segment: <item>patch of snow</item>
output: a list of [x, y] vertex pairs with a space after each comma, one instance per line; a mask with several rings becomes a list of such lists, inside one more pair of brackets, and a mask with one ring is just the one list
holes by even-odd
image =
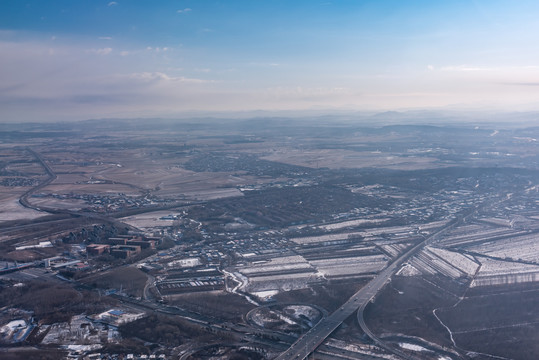
[[97, 350], [103, 347], [99, 344], [87, 345], [76, 345], [72, 344], [70, 345], [66, 345], [66, 349], [67, 349], [71, 351], [79, 351], [83, 352], [88, 351]]
[[280, 292], [277, 290], [269, 290], [265, 291], [255, 292], [253, 294], [258, 297], [262, 299], [266, 299], [273, 296], [278, 294]]
[[51, 242], [49, 241], [40, 241], [39, 244], [23, 246], [16, 247], [15, 250], [23, 250], [37, 248], [42, 248], [51, 247], [53, 246]]
[[11, 328], [22, 327], [26, 326], [26, 321], [24, 320], [14, 320], [7, 324], [8, 327]]
[[421, 275], [421, 272], [413, 266], [409, 264], [405, 264], [405, 265], [401, 267], [401, 268], [396, 274], [396, 275], [403, 276], [417, 276]]
[[399, 343], [399, 346], [404, 349], [409, 350], [422, 352], [425, 351], [431, 351], [419, 345], [408, 343]]

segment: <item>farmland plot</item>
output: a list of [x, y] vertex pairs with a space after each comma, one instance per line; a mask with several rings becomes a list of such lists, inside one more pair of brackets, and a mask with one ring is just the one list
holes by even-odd
[[467, 250], [494, 257], [506, 259], [517, 259], [532, 262], [539, 263], [539, 234], [531, 234], [515, 237], [511, 237], [493, 242], [484, 243], [474, 246], [468, 247]]
[[503, 284], [513, 284], [539, 281], [539, 266], [509, 261], [494, 260], [494, 259], [483, 257], [476, 257], [481, 263], [481, 267], [476, 277], [472, 282], [471, 287], [500, 285]]
[[479, 265], [464, 255], [454, 252], [437, 249], [431, 247], [427, 247], [409, 261], [409, 264], [419, 271], [422, 275], [428, 275], [441, 274], [454, 279], [468, 276], [474, 273]]
[[387, 262], [387, 258], [383, 255], [373, 255], [371, 256], [365, 256], [345, 258], [345, 257], [331, 259], [315, 260], [310, 262], [318, 271], [328, 277], [333, 277], [357, 275], [372, 274], [378, 272], [386, 266]]

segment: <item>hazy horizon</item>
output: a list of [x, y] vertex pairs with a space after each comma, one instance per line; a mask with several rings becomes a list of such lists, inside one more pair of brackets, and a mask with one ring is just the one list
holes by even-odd
[[81, 120], [93, 118], [172, 117], [188, 114], [263, 112], [330, 112], [470, 109], [475, 110], [521, 111], [538, 110], [539, 71], [537, 43], [539, 3], [532, 1], [494, 1], [478, 0], [442, 2], [420, 1], [259, 2], [239, 1], [216, 2], [176, 1], [149, 2], [137, 1], [103, 1], [81, 2], [59, 1], [4, 1], [0, 6], [0, 89], [1, 123]]

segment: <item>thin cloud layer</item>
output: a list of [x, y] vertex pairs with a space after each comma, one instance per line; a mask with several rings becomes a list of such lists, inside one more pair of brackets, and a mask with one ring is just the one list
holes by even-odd
[[308, 1], [251, 3], [247, 5], [234, 2], [197, 2], [195, 11], [174, 1], [135, 5], [130, 2], [111, 2], [33, 3], [29, 6], [0, 4], [0, 99], [2, 113], [23, 120], [35, 120], [35, 116], [58, 119], [117, 116], [130, 116], [137, 111], [158, 115], [196, 111], [333, 108], [388, 110], [461, 104], [471, 107], [475, 104], [510, 107], [522, 104], [539, 104], [539, 68], [536, 64], [539, 52], [533, 45], [539, 36], [539, 22], [527, 15], [539, 12], [539, 3], [528, 1], [514, 3], [503, 0], [493, 4], [485, 0], [476, 0], [483, 5], [471, 8], [460, 2], [428, 2], [418, 11], [416, 5], [405, 2], [395, 3], [390, 14], [380, 1], [367, 6], [356, 3], [329, 3], [323, 6]]

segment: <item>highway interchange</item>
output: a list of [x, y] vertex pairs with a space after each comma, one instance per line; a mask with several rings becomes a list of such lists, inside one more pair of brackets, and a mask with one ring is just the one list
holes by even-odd
[[368, 304], [385, 285], [398, 270], [403, 263], [429, 243], [435, 240], [438, 235], [452, 227], [457, 223], [456, 219], [447, 224], [441, 229], [425, 238], [422, 242], [414, 246], [395, 260], [367, 284], [353, 295], [337, 310], [327, 317], [323, 319], [291, 345], [289, 349], [276, 358], [276, 360], [305, 359], [313, 352], [350, 316], [358, 309], [358, 322], [362, 329], [376, 344], [389, 351], [403, 358], [408, 358], [408, 356], [402, 352], [387, 345], [372, 332], [365, 323], [363, 312]]

